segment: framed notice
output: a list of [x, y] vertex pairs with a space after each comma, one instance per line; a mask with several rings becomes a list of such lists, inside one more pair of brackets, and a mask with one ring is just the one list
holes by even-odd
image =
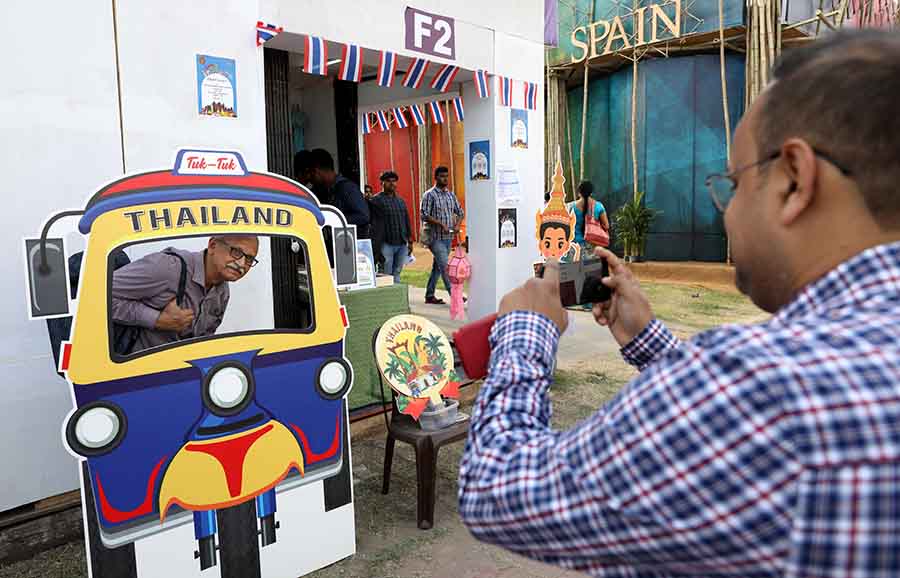
[[231, 118], [237, 118], [236, 87], [236, 73], [235, 60], [206, 55], [196, 55], [197, 79], [198, 109], [199, 116], [209, 116]]

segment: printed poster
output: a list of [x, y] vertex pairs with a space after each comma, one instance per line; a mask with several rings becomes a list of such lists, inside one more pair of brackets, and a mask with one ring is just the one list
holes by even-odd
[[497, 199], [498, 205], [505, 206], [516, 205], [520, 202], [521, 196], [519, 174], [517, 166], [514, 162], [498, 162], [497, 167], [498, 182], [497, 191]]
[[469, 143], [469, 158], [470, 180], [474, 181], [481, 180], [490, 180], [490, 140], [481, 140], [479, 141], [473, 141]]
[[516, 109], [510, 109], [510, 144], [513, 149], [528, 149], [528, 114], [526, 110]]
[[498, 227], [499, 235], [498, 248], [513, 248], [517, 246], [517, 210], [514, 208], [500, 208], [498, 211]]
[[376, 274], [375, 263], [372, 244], [370, 239], [357, 239], [357, 285], [352, 289], [364, 289], [376, 287]]
[[210, 116], [230, 118], [237, 118], [236, 94], [236, 75], [235, 60], [206, 55], [197, 55], [197, 77], [198, 111], [200, 116]]

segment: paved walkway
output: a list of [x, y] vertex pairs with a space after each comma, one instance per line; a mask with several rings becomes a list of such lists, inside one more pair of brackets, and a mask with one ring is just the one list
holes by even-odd
[[[570, 311], [570, 326], [561, 339], [558, 356], [558, 363], [560, 367], [579, 364], [600, 355], [617, 352], [619, 347], [607, 329], [598, 325], [589, 311]], [[444, 331], [448, 336], [468, 321], [450, 320], [449, 304], [441, 305], [424, 304], [425, 289], [410, 286], [409, 291], [410, 312], [430, 319]], [[436, 296], [449, 302], [449, 296], [439, 289]]]

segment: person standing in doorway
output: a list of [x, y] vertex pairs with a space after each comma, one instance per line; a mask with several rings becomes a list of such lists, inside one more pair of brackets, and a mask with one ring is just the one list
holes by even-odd
[[377, 231], [372, 231], [374, 237], [380, 238], [384, 273], [393, 275], [394, 283], [400, 283], [400, 275], [408, 257], [412, 252], [412, 233], [407, 208], [404, 200], [396, 194], [398, 175], [392, 171], [387, 171], [381, 175], [382, 191], [377, 195], [371, 198], [370, 203], [373, 209], [373, 216], [379, 225]]
[[449, 188], [449, 169], [443, 165], [435, 169], [435, 186], [426, 192], [422, 199], [421, 212], [427, 235], [427, 244], [433, 255], [433, 265], [426, 289], [425, 304], [445, 304], [444, 300], [435, 297], [437, 281], [441, 277], [448, 294], [451, 288], [450, 280], [447, 274], [447, 264], [452, 240], [457, 231], [458, 226], [464, 216], [464, 212], [455, 195]]
[[369, 237], [368, 231], [370, 218], [368, 205], [358, 185], [335, 171], [333, 158], [329, 152], [323, 149], [313, 149], [310, 155], [310, 178], [316, 189], [323, 189], [329, 192], [334, 206], [342, 212], [349, 224], [356, 225], [357, 231], [357, 238], [364, 239]]

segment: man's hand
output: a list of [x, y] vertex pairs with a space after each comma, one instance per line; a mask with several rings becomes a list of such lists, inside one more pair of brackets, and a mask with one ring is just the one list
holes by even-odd
[[179, 334], [183, 333], [187, 329], [191, 327], [194, 319], [194, 312], [190, 309], [183, 309], [178, 306], [175, 299], [172, 299], [161, 312], [156, 322], [155, 328], [164, 331], [173, 331]]
[[610, 276], [603, 279], [603, 284], [613, 289], [612, 300], [593, 305], [593, 315], [600, 325], [607, 326], [618, 343], [623, 347], [632, 341], [653, 319], [653, 313], [650, 304], [630, 270], [610, 251], [599, 247], [594, 250], [597, 257], [605, 258], [609, 265]]
[[548, 259], [545, 264], [543, 278], [533, 278], [504, 296], [500, 303], [498, 317], [513, 311], [530, 311], [542, 314], [554, 322], [562, 333], [567, 328], [568, 316], [566, 311], [562, 306], [559, 291], [559, 266], [556, 260]]

